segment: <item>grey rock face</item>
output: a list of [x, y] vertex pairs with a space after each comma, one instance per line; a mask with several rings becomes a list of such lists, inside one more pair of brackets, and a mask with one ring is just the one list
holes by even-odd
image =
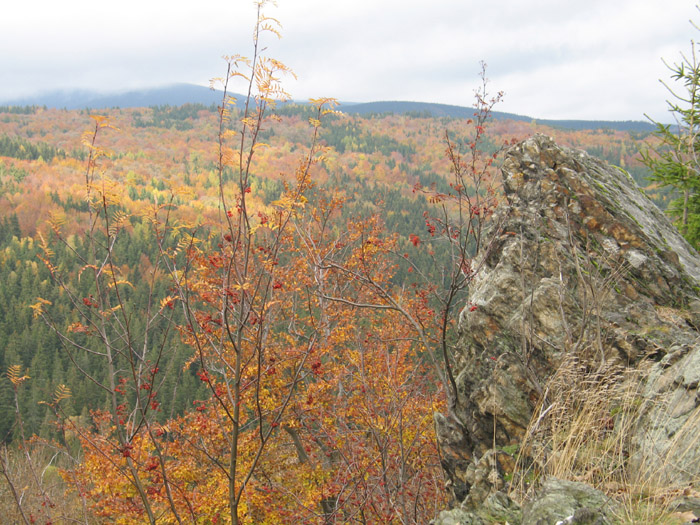
[[555, 479], [550, 479], [545, 482], [536, 498], [524, 507], [522, 525], [553, 525], [558, 523], [569, 525], [606, 525], [611, 524], [615, 509], [615, 503], [603, 493], [594, 489], [583, 483], [572, 482]]
[[632, 439], [632, 456], [630, 461], [640, 476], [653, 484], [672, 486], [681, 486], [696, 482], [700, 477], [700, 393], [698, 386], [700, 379], [700, 345], [697, 341], [692, 345], [678, 345], [671, 348], [669, 353], [651, 369], [642, 393], [643, 404], [641, 420]]
[[[645, 398], [656, 399], [663, 392], [664, 404], [648, 403], [646, 435], [635, 437], [637, 448], [665, 452], [679, 444], [665, 444], [661, 438], [691, 429], [695, 438], [684, 440], [690, 452], [677, 470], [687, 469], [696, 478], [700, 428], [698, 421], [698, 380], [700, 376], [699, 321], [700, 259], [654, 204], [646, 198], [627, 174], [580, 152], [561, 147], [545, 136], [536, 136], [515, 146], [506, 155], [502, 171], [507, 203], [499, 213], [501, 225], [470, 289], [470, 300], [477, 308], [462, 311], [456, 370], [459, 398], [451, 413], [434, 417], [453, 503], [472, 510], [503, 487], [502, 474], [512, 471], [514, 461], [498, 451], [522, 442], [535, 407], [546, 389], [547, 381], [563, 361], [573, 356], [593, 369], [601, 363], [616, 363], [624, 367], [643, 367], [657, 362], [643, 388]], [[666, 417], [671, 406], [673, 417]]]
[[483, 501], [478, 510], [473, 510], [469, 511], [462, 508], [458, 508], [446, 511], [442, 511], [439, 515], [432, 523], [434, 525], [486, 525], [494, 523], [507, 523], [510, 525], [520, 525], [522, 520], [522, 511], [519, 506], [512, 501], [507, 495], [501, 492], [495, 492]]
[[457, 508], [457, 509], [442, 511], [436, 519], [432, 521], [432, 525], [485, 525], [482, 519], [473, 513]]

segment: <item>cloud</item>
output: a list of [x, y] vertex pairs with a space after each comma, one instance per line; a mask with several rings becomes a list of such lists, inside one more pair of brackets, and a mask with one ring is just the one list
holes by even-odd
[[[664, 114], [667, 95], [657, 78], [668, 78], [660, 57], [675, 58], [698, 33], [686, 21], [698, 13], [687, 0], [615, 0], [564, 1], [558, 0], [504, 0], [489, 3], [472, 0], [443, 0], [428, 5], [424, 0], [279, 0], [279, 7], [266, 11], [283, 22], [283, 41], [266, 37], [262, 43], [296, 72], [300, 79], [287, 86], [296, 99], [322, 95], [352, 101], [399, 99], [466, 105], [471, 101], [481, 60], [488, 62], [493, 88], [507, 92], [502, 110], [545, 118], [638, 119], [646, 111], [656, 116]], [[4, 71], [0, 99], [58, 87], [115, 89], [183, 82], [206, 84], [209, 78], [223, 74], [222, 54], [249, 54], [255, 11], [249, 3], [209, 0], [190, 5], [154, 0], [127, 0], [117, 3], [81, 0], [41, 1], [6, 5], [0, 24], [0, 70]]]

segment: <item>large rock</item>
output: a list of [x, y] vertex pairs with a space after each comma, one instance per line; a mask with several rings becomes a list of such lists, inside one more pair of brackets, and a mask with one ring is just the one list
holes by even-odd
[[617, 504], [603, 493], [583, 483], [573, 482], [550, 478], [545, 481], [536, 495], [521, 508], [502, 492], [495, 492], [485, 499], [477, 509], [468, 510], [457, 508], [441, 512], [433, 522], [433, 525], [488, 525], [496, 523], [507, 523], [511, 525], [609, 525], [614, 522], [616, 515], [620, 512]]
[[583, 483], [566, 481], [552, 478], [545, 481], [536, 497], [524, 507], [522, 525], [552, 525], [560, 523], [564, 525], [608, 525], [613, 522], [617, 510], [615, 502], [601, 492], [590, 487]]
[[432, 525], [487, 525], [495, 523], [507, 523], [510, 525], [521, 525], [522, 519], [522, 509], [516, 504], [505, 494], [501, 492], [496, 492], [487, 497], [477, 510], [466, 510], [462, 508], [455, 508], [450, 510], [442, 511], [435, 520], [432, 521]]
[[682, 488], [687, 485], [697, 484], [700, 477], [700, 392], [697, 387], [700, 382], [700, 344], [696, 342], [691, 345], [675, 345], [667, 355], [651, 369], [642, 390], [642, 404], [640, 421], [632, 437], [632, 454], [629, 462], [639, 475], [652, 485]]
[[[489, 495], [503, 489], [503, 477], [515, 467], [511, 456], [501, 451], [518, 445], [524, 438], [536, 405], [540, 402], [551, 377], [562, 363], [573, 358], [592, 371], [618, 363], [619, 367], [642, 368], [655, 363], [648, 383], [640, 388], [646, 400], [656, 400], [662, 391], [665, 403], [643, 402], [639, 412], [649, 421], [643, 432], [635, 437], [637, 449], [659, 455], [659, 468], [672, 467], [668, 475], [679, 482], [698, 478], [698, 380], [700, 376], [700, 350], [698, 345], [700, 268], [698, 256], [651, 201], [646, 198], [627, 173], [580, 152], [561, 147], [545, 136], [536, 136], [515, 146], [506, 155], [502, 171], [507, 202], [499, 214], [501, 228], [485, 255], [470, 291], [470, 302], [477, 307], [465, 309], [461, 314], [457, 380], [459, 394], [455, 407], [447, 414], [437, 414], [435, 420], [452, 502], [468, 510], [478, 507]], [[683, 454], [674, 434], [690, 431]], [[664, 460], [671, 453], [683, 458], [676, 466]], [[556, 392], [548, 391], [548, 396], [556, 400]]]

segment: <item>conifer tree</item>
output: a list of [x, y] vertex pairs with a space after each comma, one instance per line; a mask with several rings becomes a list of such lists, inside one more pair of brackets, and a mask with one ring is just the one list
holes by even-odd
[[659, 140], [659, 144], [642, 152], [642, 160], [652, 171], [651, 180], [658, 182], [662, 187], [669, 187], [675, 190], [677, 197], [670, 205], [668, 211], [676, 220], [680, 231], [696, 248], [700, 247], [700, 160], [698, 156], [700, 148], [700, 60], [695, 42], [691, 42], [690, 54], [681, 54], [681, 60], [672, 64], [666, 64], [674, 82], [673, 87], [665, 84], [672, 96], [668, 101], [669, 111], [676, 121], [672, 124], [665, 124], [649, 119], [657, 126], [654, 134]]

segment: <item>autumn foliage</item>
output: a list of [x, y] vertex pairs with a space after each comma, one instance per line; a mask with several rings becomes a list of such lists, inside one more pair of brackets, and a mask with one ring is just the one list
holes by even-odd
[[[95, 517], [117, 523], [159, 522], [255, 523], [322, 522], [425, 523], [444, 504], [438, 455], [432, 429], [432, 412], [446, 395], [430, 361], [426, 327], [416, 336], [414, 323], [429, 326], [434, 312], [416, 286], [401, 291], [392, 282], [399, 237], [386, 234], [378, 215], [359, 217], [338, 228], [344, 199], [316, 188], [313, 176], [325, 153], [317, 137], [324, 115], [333, 110], [334, 100], [312, 100], [317, 113], [309, 119], [309, 145], [277, 200], [262, 208], [251, 198], [256, 153], [265, 149], [260, 133], [269, 123], [269, 109], [286, 96], [279, 82], [287, 67], [261, 55], [259, 39], [264, 32], [277, 34], [275, 21], [263, 15], [261, 2], [252, 58], [229, 57], [217, 142], [218, 213], [212, 220], [197, 224], [176, 212], [177, 187], [169, 197], [140, 212], [152, 230], [157, 249], [143, 263], [152, 277], [146, 311], [135, 311], [128, 297], [134, 287], [120, 261], [118, 246], [129, 222], [119, 184], [109, 177], [109, 152], [99, 144], [104, 134], [118, 131], [106, 116], [94, 116], [94, 128], [82, 138], [89, 152], [83, 176], [87, 207], [84, 244], [74, 248], [64, 233], [65, 217], [52, 217], [50, 234], [42, 241], [42, 260], [78, 315], [64, 331], [50, 301], [40, 297], [32, 308], [58, 335], [78, 369], [85, 358], [103, 360], [107, 375], [98, 379], [83, 371], [107, 396], [105, 408], [92, 410], [87, 420], [66, 418], [58, 398], [52, 403], [58, 428], [79, 442], [80, 458], [62, 470], [65, 482]], [[179, 417], [159, 418], [163, 388], [161, 365], [172, 331], [192, 352], [186, 363], [210, 393]], [[241, 77], [253, 93], [241, 114], [233, 110], [228, 84]], [[56, 242], [71, 247], [79, 263], [77, 276], [54, 262]], [[75, 458], [67, 439], [48, 444]]]
[[[32, 313], [49, 327], [82, 380], [94, 386], [101, 398], [89, 413], [69, 416], [70, 389], [62, 385], [47, 403], [56, 432], [34, 442], [62, 457], [60, 474], [81, 520], [111, 523], [428, 523], [445, 505], [440, 456], [433, 429], [433, 412], [460, 401], [452, 371], [452, 347], [456, 339], [456, 314], [468, 303], [467, 288], [477, 271], [473, 257], [491, 247], [486, 231], [499, 231], [491, 222], [499, 197], [493, 166], [502, 145], [489, 144], [488, 154], [482, 151], [491, 110], [501, 97], [488, 98], [484, 70], [470, 135], [445, 134], [422, 163], [444, 173], [447, 184], [407, 184], [401, 167], [410, 151], [395, 151], [376, 174], [427, 205], [419, 227], [405, 237], [388, 230], [381, 200], [347, 214], [353, 196], [323, 184], [338, 173], [353, 177], [376, 163], [362, 132], [338, 140], [353, 155], [350, 167], [323, 138], [323, 125], [336, 116], [334, 99], [311, 100], [306, 120], [295, 117], [287, 122], [294, 136], [294, 167], [271, 152], [276, 104], [289, 99], [280, 82], [291, 70], [264, 54], [263, 37], [279, 35], [279, 23], [264, 13], [266, 1], [259, 1], [252, 57], [228, 56], [226, 75], [218, 81], [224, 92], [216, 126], [207, 126], [196, 140], [211, 144], [206, 159], [177, 141], [178, 152], [194, 167], [190, 183], [151, 184], [147, 200], [136, 191], [138, 174], [117, 172], [131, 158], [117, 158], [104, 144], [119, 148], [121, 132], [107, 115], [93, 115], [92, 128], [83, 134], [84, 160], [64, 158], [57, 161], [84, 198], [71, 219], [49, 204], [41, 215], [49, 221], [39, 228], [40, 255], [62, 300], [72, 306], [68, 313], [45, 296], [35, 299]], [[177, 385], [170, 385], [172, 354], [183, 347], [187, 356], [180, 374], [193, 377], [202, 392], [182, 414], [163, 413], [169, 396], [176, 397]], [[127, 238], [147, 239], [136, 266], [126, 264]], [[21, 383], [32, 380], [17, 366], [8, 372], [17, 399]], [[45, 492], [40, 518], [51, 523], [53, 499]], [[276, 179], [275, 199], [262, 200], [260, 186]], [[229, 95], [235, 82], [241, 82], [249, 97], [239, 102]], [[331, 133], [347, 133], [354, 124], [341, 122]], [[57, 259], [59, 250], [76, 261], [72, 267]], [[26, 523], [30, 521], [18, 495], [17, 506]], [[3, 467], [10, 488], [17, 484]]]
[[[398, 237], [386, 235], [377, 215], [351, 221], [341, 233], [335, 221], [344, 201], [315, 190], [310, 173], [323, 154], [312, 144], [294, 178], [270, 210], [249, 213], [247, 171], [241, 169], [229, 197], [223, 178], [224, 169], [239, 158], [232, 156], [221, 166], [222, 218], [206, 239], [198, 238], [193, 224], [167, 222], [169, 204], [154, 208], [153, 224], [160, 244], [160, 263], [170, 279], [170, 293], [153, 305], [157, 316], [170, 327], [174, 310], [181, 310], [185, 322], [176, 326], [182, 341], [193, 350], [188, 364], [211, 392], [208, 398], [197, 402], [185, 415], [159, 424], [149, 415], [159, 411], [158, 357], [119, 353], [138, 374], [125, 374], [113, 369], [112, 409], [92, 412], [92, 429], [75, 427], [84, 455], [79, 465], [66, 476], [85, 494], [95, 515], [128, 523], [147, 519], [162, 522], [194, 521], [271, 523], [288, 522], [374, 522], [421, 523], [435, 515], [443, 501], [438, 455], [432, 431], [432, 411], [445, 397], [423, 346], [410, 323], [413, 318], [428, 326], [433, 315], [425, 295], [415, 287], [401, 293], [390, 284], [396, 267], [389, 256], [396, 251]], [[123, 308], [105, 308], [104, 290], [82, 299], [86, 321], [74, 323], [72, 331], [93, 336], [101, 331], [86, 319], [96, 310], [100, 319], [119, 316]], [[385, 290], [391, 290], [410, 317], [383, 305]], [[129, 284], [109, 274], [107, 297]], [[35, 306], [36, 315], [48, 315], [41, 300]], [[108, 336], [97, 335], [102, 345], [110, 345]], [[320, 118], [327, 101], [317, 101]], [[102, 193], [103, 217], [110, 216]], [[117, 233], [106, 224], [105, 238]], [[121, 334], [122, 339], [134, 338], [128, 331]], [[96, 135], [105, 123], [99, 118]]]

